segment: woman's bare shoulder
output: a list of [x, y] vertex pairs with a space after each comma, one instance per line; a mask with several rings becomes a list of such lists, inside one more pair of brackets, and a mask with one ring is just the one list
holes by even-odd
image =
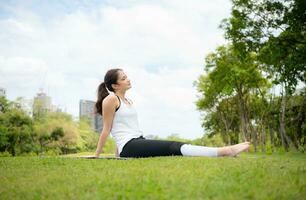
[[109, 94], [103, 101], [103, 103], [108, 104], [109, 106], [109, 104], [113, 105], [116, 104], [117, 105], [119, 100], [118, 99], [116, 95], [114, 94]]

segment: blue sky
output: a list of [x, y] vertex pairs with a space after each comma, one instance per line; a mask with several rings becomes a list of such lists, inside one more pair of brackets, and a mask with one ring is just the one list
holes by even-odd
[[6, 88], [8, 98], [12, 100], [19, 96], [31, 99], [35, 96], [39, 88], [43, 88], [52, 98], [53, 103], [63, 108], [74, 116], [78, 117], [78, 103], [80, 99], [96, 100], [96, 90], [99, 82], [103, 80], [105, 72], [110, 68], [118, 67], [123, 68], [132, 81], [132, 89], [127, 92], [127, 96], [134, 101], [138, 112], [140, 127], [146, 135], [152, 134], [165, 137], [171, 134], [177, 134], [182, 137], [191, 139], [201, 137], [204, 131], [201, 125], [201, 113], [197, 111], [194, 103], [197, 99], [197, 91], [191, 84], [204, 72], [203, 68], [205, 55], [214, 50], [217, 46], [225, 43], [222, 30], [218, 29], [221, 20], [229, 16], [230, 12], [230, 2], [226, 0], [206, 1], [195, 0], [187, 1], [80, 1], [73, 0], [67, 1], [25, 1], [0, 1], [0, 87]]

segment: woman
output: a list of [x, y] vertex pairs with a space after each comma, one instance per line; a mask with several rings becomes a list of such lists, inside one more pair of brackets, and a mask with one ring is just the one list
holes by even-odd
[[[95, 106], [96, 108], [96, 112], [103, 116], [103, 128], [100, 136], [95, 155], [94, 157], [98, 159], [109, 133], [111, 133], [116, 142], [118, 152], [117, 152], [120, 157], [142, 157], [165, 156], [177, 155], [188, 156], [207, 156], [211, 157], [224, 156], [235, 156], [241, 152], [247, 150], [249, 147], [249, 142], [240, 143], [235, 145], [223, 147], [209, 147], [193, 145], [175, 141], [153, 140], [144, 138], [141, 131], [139, 129], [138, 124], [137, 113], [134, 107], [133, 102], [125, 97], [126, 91], [130, 89], [131, 85], [130, 81], [122, 69], [110, 69], [106, 74], [104, 78], [104, 82], [99, 85], [98, 92], [98, 99]], [[109, 94], [108, 90], [113, 92]]]

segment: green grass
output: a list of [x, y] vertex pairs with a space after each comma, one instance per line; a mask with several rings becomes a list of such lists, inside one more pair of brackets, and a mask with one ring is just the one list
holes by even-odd
[[236, 158], [225, 157], [221, 158], [189, 157], [160, 157], [125, 160], [85, 159], [69, 157], [0, 157], [0, 199], [102, 199], [194, 199], [278, 199], [306, 199], [306, 155], [289, 153], [281, 155], [243, 154]]

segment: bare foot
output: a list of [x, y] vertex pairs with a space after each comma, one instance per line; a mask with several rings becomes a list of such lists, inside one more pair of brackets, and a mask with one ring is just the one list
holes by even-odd
[[249, 150], [249, 142], [244, 142], [246, 143], [240, 143], [235, 145], [229, 146], [230, 152], [228, 156], [233, 156], [233, 157], [238, 155], [240, 153], [247, 150], [248, 148]]
[[248, 142], [243, 142], [245, 143], [240, 143], [238, 144], [225, 147], [221, 147], [218, 152], [218, 156], [230, 156], [234, 157], [238, 155], [240, 153], [248, 149], [249, 148], [249, 144], [251, 143]]

